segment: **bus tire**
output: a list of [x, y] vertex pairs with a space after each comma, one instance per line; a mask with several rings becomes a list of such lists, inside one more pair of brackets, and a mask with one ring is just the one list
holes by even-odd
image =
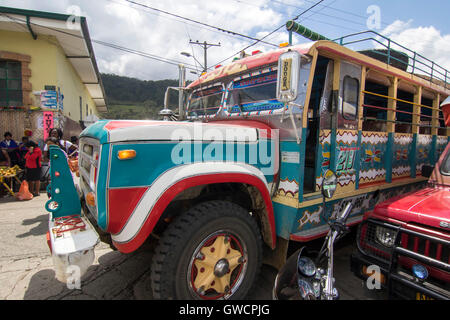
[[151, 282], [154, 299], [243, 299], [248, 294], [258, 277], [262, 262], [262, 241], [259, 228], [256, 222], [246, 210], [236, 204], [225, 201], [209, 201], [198, 205], [179, 216], [171, 223], [162, 236], [155, 251], [151, 268]]

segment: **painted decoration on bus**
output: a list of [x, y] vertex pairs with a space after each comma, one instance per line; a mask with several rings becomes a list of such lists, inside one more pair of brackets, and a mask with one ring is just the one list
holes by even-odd
[[281, 195], [290, 197], [299, 199], [298, 198], [299, 187], [299, 183], [294, 179], [291, 179], [285, 178], [287, 179], [281, 179], [279, 184], [278, 193]]
[[313, 227], [322, 224], [322, 219], [321, 219], [323, 208], [323, 206], [318, 206], [313, 209], [311, 209], [305, 210], [299, 219], [297, 220], [298, 224], [297, 230], [302, 230], [304, 226], [309, 225], [307, 226]]
[[323, 178], [323, 174], [330, 168], [331, 160], [331, 130], [320, 130], [319, 142], [320, 146], [318, 156], [318, 162], [316, 173], [316, 191], [321, 189], [322, 180]]
[[449, 138], [447, 137], [439, 136], [437, 137], [436, 148], [437, 152], [436, 156], [436, 160], [440, 158], [440, 157], [444, 151], [449, 141]]
[[347, 198], [340, 199], [327, 204], [325, 212], [323, 212], [323, 204], [318, 204], [299, 209], [296, 222], [292, 228], [292, 233], [294, 236], [307, 238], [312, 235], [311, 230], [326, 225], [329, 219], [335, 219], [339, 213], [340, 214], [347, 204], [348, 202], [352, 202], [352, 208], [349, 217], [351, 223], [355, 223], [362, 219], [363, 213], [373, 209], [375, 205], [397, 196], [403, 194], [422, 188], [426, 183], [426, 181], [421, 183], [412, 185], [405, 185], [400, 187], [381, 190], [376, 202], [373, 196], [373, 192], [363, 194]]
[[392, 171], [392, 179], [405, 178], [411, 176], [411, 164], [410, 155], [412, 152], [413, 140], [413, 136], [410, 134], [405, 134], [395, 133], [394, 138], [393, 148]]
[[228, 110], [229, 113], [257, 112], [262, 111], [274, 110], [282, 108], [284, 104], [275, 99], [276, 95], [277, 71], [273, 71], [271, 72], [234, 81], [227, 98]]
[[369, 186], [370, 185], [381, 181], [385, 181], [386, 176], [386, 172], [384, 158], [386, 151], [388, 138], [387, 133], [381, 132], [362, 132], [361, 135], [360, 164], [359, 179], [359, 187]]
[[434, 166], [434, 163], [431, 163], [431, 160], [429, 156], [431, 154], [432, 148], [432, 140], [433, 140], [431, 135], [418, 135], [416, 151], [416, 173], [419, 177], [421, 174], [422, 166], [425, 165], [430, 165]]
[[356, 183], [356, 174], [355, 165], [356, 155], [359, 151], [359, 147], [357, 145], [358, 139], [358, 135], [357, 131], [338, 131], [337, 136], [337, 152], [336, 173], [338, 184], [339, 186], [344, 187]]

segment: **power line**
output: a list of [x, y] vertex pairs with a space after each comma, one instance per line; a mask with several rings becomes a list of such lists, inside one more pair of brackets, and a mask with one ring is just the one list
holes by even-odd
[[213, 46], [220, 46], [220, 42], [217, 44], [208, 43], [205, 41], [202, 43], [201, 44], [198, 40], [195, 42], [191, 40], [190, 43], [190, 45], [194, 44], [203, 47], [204, 53], [204, 61], [203, 72], [207, 72], [207, 49]]
[[[187, 67], [185, 68], [196, 71], [196, 66], [189, 64], [184, 63], [176, 60], [166, 58], [152, 54], [133, 49], [125, 47], [115, 44], [99, 40], [91, 39], [91, 42], [122, 51], [143, 57], [170, 64], [178, 66], [179, 64], [183, 64]], [[84, 39], [84, 37], [74, 34], [53, 28], [31, 22], [29, 24], [33, 25], [60, 33], [80, 39]], [[0, 13], [1, 16], [4, 16], [14, 22], [19, 22], [26, 23], [27, 21], [17, 18], [15, 18], [3, 13]]]
[[[315, 11], [311, 10], [312, 13], [321, 15], [335, 19], [362, 26], [366, 26], [364, 24], [351, 20], [329, 14], [326, 14], [319, 11]], [[344, 26], [333, 24], [326, 21], [321, 21], [309, 19], [312, 15], [305, 18], [311, 21], [313, 21], [318, 22], [332, 26], [341, 28], [358, 32], [359, 30], [357, 31]], [[260, 6], [255, 4], [246, 2], [241, 0], [233, 0], [233, 1], [247, 5], [259, 8]], [[301, 7], [296, 6], [287, 4], [284, 5], [302, 9], [301, 8]], [[285, 4], [280, 1], [271, 1], [276, 3]], [[276, 11], [276, 12], [284, 15], [285, 14], [279, 11]], [[325, 7], [322, 10], [325, 8], [331, 8], [330, 5]]]
[[278, 47], [277, 45], [272, 43], [266, 42], [261, 39], [259, 39], [246, 35], [233, 31], [228, 30], [215, 26], [205, 23], [189, 18], [179, 15], [160, 9], [143, 4], [132, 0], [123, 0], [129, 3], [133, 4], [161, 13], [175, 17], [181, 19], [197, 24], [217, 30], [222, 32], [241, 37], [254, 41], [262, 42], [263, 43], [272, 46]]
[[[172, 19], [178, 22], [181, 22], [187, 26], [193, 26], [213, 32], [218, 34], [222, 34], [228, 37], [237, 38], [239, 37], [237, 36], [227, 32], [216, 30], [218, 29], [212, 29], [208, 27], [198, 24], [192, 22], [184, 21], [183, 22], [179, 19], [172, 16], [168, 16], [166, 17], [162, 15], [159, 15], [157, 11], [153, 12], [149, 10], [143, 10], [146, 8], [139, 8], [123, 3], [118, 0], [104, 0], [106, 1], [114, 3], [118, 5], [124, 6], [135, 10], [158, 16], [163, 18]], [[246, 40], [250, 42], [250, 41], [254, 41], [253, 39], [243, 38]], [[275, 46], [275, 44], [266, 44], [268, 45]]]
[[[318, 11], [310, 10], [311, 14], [308, 16], [302, 19], [302, 21], [308, 20], [311, 21], [316, 21], [310, 18], [320, 12]], [[322, 10], [329, 7], [337, 1], [338, 0], [334, 0], [329, 4], [327, 5], [322, 7], [320, 10]], [[344, 27], [343, 27], [335, 25], [328, 23], [324, 23], [326, 24], [337, 27], [342, 28], [346, 28]], [[294, 19], [295, 20], [299, 19], [298, 18], [298, 17]], [[351, 31], [355, 32], [354, 30]], [[360, 30], [356, 31], [357, 32]], [[347, 27], [346, 29], [348, 29]]]
[[[262, 40], [268, 37], [278, 31], [286, 25], [284, 24], [282, 25], [263, 37], [259, 40], [248, 46], [240, 50], [236, 53], [231, 56], [226, 58], [215, 64], [215, 65], [219, 65], [229, 59], [232, 58], [241, 52], [244, 51], [260, 42]], [[300, 18], [299, 17], [308, 12], [326, 0], [321, 0], [319, 1], [302, 12], [294, 18], [291, 20], [297, 20]]]
[[[366, 20], [367, 20], [368, 17], [361, 15], [357, 14], [353, 12], [337, 8], [329, 6], [328, 7], [329, 9], [334, 11], [342, 13], [356, 17]], [[285, 3], [281, 1], [277, 0], [271, 0], [271, 2], [278, 3], [282, 5], [288, 6], [301, 9], [297, 6], [292, 4]], [[314, 1], [310, 0], [303, 0], [306, 2], [310, 3], [314, 3]], [[390, 25], [384, 22], [381, 22], [383, 25], [387, 26]], [[327, 15], [323, 13], [315, 12], [316, 13], [327, 16]]]

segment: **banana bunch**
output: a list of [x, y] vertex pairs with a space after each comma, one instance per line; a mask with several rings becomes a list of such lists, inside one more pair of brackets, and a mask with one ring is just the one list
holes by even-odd
[[21, 168], [17, 165], [13, 166], [15, 167], [0, 167], [0, 176], [15, 176], [18, 172], [20, 169]]

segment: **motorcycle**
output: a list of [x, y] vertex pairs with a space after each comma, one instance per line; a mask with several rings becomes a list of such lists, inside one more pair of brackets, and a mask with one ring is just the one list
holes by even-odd
[[[289, 258], [276, 277], [272, 294], [275, 300], [335, 300], [339, 299], [339, 294], [335, 284], [333, 272], [334, 244], [345, 235], [349, 231], [346, 222], [352, 207], [352, 202], [349, 202], [341, 213], [335, 217], [328, 220], [330, 229], [319, 252], [314, 260], [310, 257], [305, 246], [300, 249]], [[332, 198], [337, 186], [337, 179], [335, 174], [330, 169], [325, 173], [322, 185], [323, 207], [323, 212], [325, 212], [325, 198]]]

